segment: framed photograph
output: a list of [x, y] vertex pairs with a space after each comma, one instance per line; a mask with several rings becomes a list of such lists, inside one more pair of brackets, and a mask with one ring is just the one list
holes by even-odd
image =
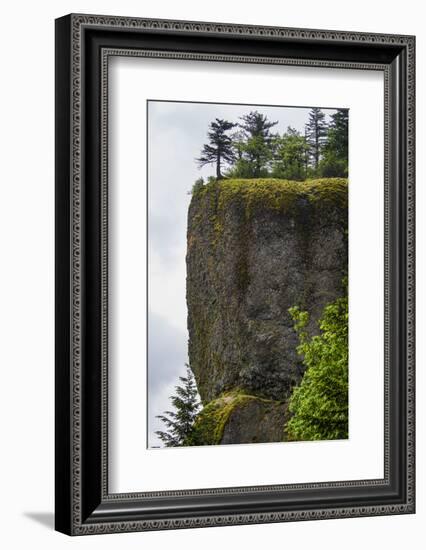
[[71, 14], [56, 22], [56, 530], [73, 535], [415, 513], [414, 405], [414, 320], [415, 38], [408, 36]]

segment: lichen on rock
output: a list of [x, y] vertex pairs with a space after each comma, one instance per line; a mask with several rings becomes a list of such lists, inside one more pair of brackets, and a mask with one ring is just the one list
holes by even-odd
[[300, 182], [272, 179], [214, 181], [197, 189], [193, 194], [188, 215], [187, 246], [187, 295], [190, 362], [205, 409], [228, 392], [239, 391], [245, 394], [281, 403], [286, 402], [294, 385], [299, 384], [304, 368], [296, 352], [297, 338], [288, 309], [296, 305], [310, 312], [309, 335], [317, 332], [317, 322], [324, 306], [342, 294], [341, 279], [347, 272], [347, 207], [348, 203], [347, 180], [338, 178]]
[[269, 442], [283, 441], [284, 435], [283, 427], [287, 419], [287, 405], [282, 403], [245, 394], [238, 391], [234, 391], [223, 395], [206, 405], [197, 418], [190, 436], [185, 444], [195, 446], [225, 444]]

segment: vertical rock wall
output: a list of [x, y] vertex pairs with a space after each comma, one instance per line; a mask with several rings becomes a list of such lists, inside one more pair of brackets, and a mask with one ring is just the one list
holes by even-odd
[[347, 272], [348, 258], [347, 239], [347, 181], [342, 179], [327, 179], [301, 183], [268, 179], [264, 180], [224, 180], [207, 184], [193, 193], [188, 215], [187, 248], [187, 295], [190, 362], [204, 405], [230, 391], [240, 391], [262, 398], [286, 402], [293, 386], [300, 382], [303, 367], [296, 351], [298, 341], [288, 309], [296, 305], [308, 311], [312, 317], [307, 331], [312, 334], [318, 330], [317, 323], [324, 306], [343, 293], [342, 279]]

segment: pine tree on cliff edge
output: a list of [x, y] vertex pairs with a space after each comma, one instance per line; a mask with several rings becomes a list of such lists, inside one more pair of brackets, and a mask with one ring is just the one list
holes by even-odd
[[324, 112], [319, 108], [312, 108], [309, 114], [309, 119], [305, 129], [307, 140], [310, 146], [310, 154], [315, 172], [317, 172], [322, 153], [326, 140], [328, 126], [326, 122]]
[[221, 171], [224, 164], [231, 164], [235, 159], [235, 153], [232, 138], [226, 133], [237, 125], [225, 120], [216, 118], [215, 121], [211, 122], [208, 134], [209, 143], [203, 146], [200, 157], [196, 159], [197, 163], [200, 168], [208, 164], [216, 164], [216, 177], [218, 180], [224, 178]]
[[175, 410], [173, 411], [165, 411], [163, 415], [156, 416], [167, 426], [167, 431], [156, 431], [155, 433], [164, 444], [167, 447], [185, 446], [185, 441], [190, 434], [196, 417], [201, 406], [195, 381], [192, 371], [188, 365], [186, 365], [187, 372], [185, 376], [180, 376], [181, 385], [175, 386], [176, 395], [169, 397]]

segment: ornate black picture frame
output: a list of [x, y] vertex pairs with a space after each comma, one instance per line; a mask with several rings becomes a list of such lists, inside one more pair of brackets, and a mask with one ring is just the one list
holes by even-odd
[[[72, 14], [56, 20], [56, 426], [56, 530], [71, 535], [77, 535], [257, 523], [415, 513], [414, 413], [414, 268], [415, 40], [413, 36], [390, 35], [131, 18]], [[176, 59], [188, 59], [375, 70], [383, 72], [385, 85], [384, 203], [385, 209], [385, 290], [384, 479], [286, 485], [236, 487], [143, 493], [115, 494], [108, 491], [107, 445], [108, 421], [107, 286], [107, 186], [108, 58], [116, 55]]]

